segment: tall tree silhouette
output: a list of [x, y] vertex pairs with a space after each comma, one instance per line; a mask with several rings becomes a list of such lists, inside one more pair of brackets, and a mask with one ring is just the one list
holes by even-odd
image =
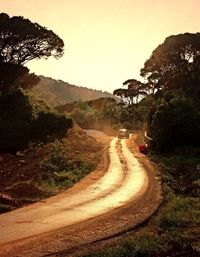
[[183, 33], [185, 34], [174, 35], [170, 36], [165, 39], [164, 43], [159, 45], [152, 53], [149, 59], [145, 62], [144, 66], [141, 70], [141, 75], [148, 80], [148, 84], [154, 91], [155, 89], [168, 91], [171, 90], [182, 89], [186, 94], [191, 96], [195, 96], [200, 94], [200, 33]]
[[[63, 50], [64, 44], [61, 38], [60, 38], [52, 31], [36, 23], [32, 23], [31, 21], [20, 16], [9, 17], [7, 14], [1, 12], [0, 17], [0, 66], [1, 70], [0, 83], [0, 90], [4, 90], [12, 86], [19, 86], [19, 76], [24, 76], [24, 79], [28, 79], [29, 83], [33, 85], [36, 81], [36, 79], [33, 74], [29, 78], [28, 75], [29, 70], [22, 66], [27, 62], [34, 59], [47, 58], [51, 56], [58, 58], [63, 55]], [[26, 83], [22, 83], [24, 88]], [[11, 78], [6, 78], [9, 76]]]
[[139, 96], [144, 95], [146, 95], [146, 85], [143, 83], [137, 80], [133, 79], [130, 79], [123, 82], [124, 87], [125, 86], [127, 86], [128, 90], [128, 97], [129, 97], [131, 101], [131, 105], [138, 102], [139, 98]]

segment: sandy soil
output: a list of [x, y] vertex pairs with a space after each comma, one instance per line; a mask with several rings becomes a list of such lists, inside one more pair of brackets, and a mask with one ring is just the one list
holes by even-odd
[[[91, 188], [84, 196], [84, 200], [87, 204], [83, 204], [84, 208], [80, 214], [76, 215], [70, 214], [72, 219], [81, 217], [78, 223], [72, 222], [73, 225], [62, 223], [66, 220], [61, 218], [61, 228], [50, 232], [25, 239], [12, 242], [16, 237], [9, 239], [9, 228], [4, 227], [4, 232], [8, 234], [7, 243], [0, 246], [0, 256], [71, 256], [75, 253], [86, 250], [101, 244], [118, 235], [122, 234], [147, 219], [157, 208], [161, 201], [161, 194], [160, 183], [157, 177], [158, 175], [156, 168], [148, 159], [137, 151], [137, 146], [134, 142], [137, 138], [135, 133], [128, 142], [128, 146], [132, 153], [127, 149], [125, 140], [120, 140], [120, 143], [116, 138], [113, 144], [113, 148], [111, 146], [110, 159], [111, 166], [116, 166], [115, 171], [119, 169], [113, 182], [113, 172], [108, 170], [105, 176], [110, 176], [107, 180], [101, 178], [105, 171], [105, 168], [108, 164], [108, 159], [106, 153], [104, 160], [97, 170], [68, 191], [65, 195], [60, 195], [48, 200], [51, 204], [62, 198], [71, 196], [73, 198], [78, 193], [83, 195], [86, 189]], [[31, 227], [36, 227], [22, 219], [23, 226], [27, 226], [25, 236], [30, 236]], [[74, 200], [69, 204], [68, 211], [78, 206], [80, 212], [80, 200], [82, 202], [79, 194], [78, 201], [74, 207]], [[12, 213], [10, 226], [11, 224], [11, 228], [16, 220]], [[117, 149], [113, 154], [116, 155], [113, 164], [112, 149]], [[54, 216], [46, 223], [53, 224]], [[103, 140], [104, 135], [98, 134], [99, 140]], [[4, 218], [2, 224], [6, 224], [6, 215]], [[136, 169], [136, 174], [129, 172]], [[1, 232], [0, 238], [5, 237]], [[34, 206], [28, 207], [34, 210]], [[138, 179], [137, 183], [132, 183]], [[109, 180], [109, 184], [104, 182]], [[61, 216], [57, 216], [59, 221]], [[55, 226], [53, 229], [60, 228]], [[46, 231], [37, 231], [40, 233]], [[118, 146], [114, 145], [118, 142]], [[40, 223], [38, 227], [42, 227]], [[21, 230], [17, 229], [16, 232]], [[2, 243], [6, 241], [2, 240]]]

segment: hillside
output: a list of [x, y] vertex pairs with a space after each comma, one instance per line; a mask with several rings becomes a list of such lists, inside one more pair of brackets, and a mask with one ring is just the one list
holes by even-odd
[[32, 90], [33, 93], [38, 97], [44, 100], [52, 106], [56, 106], [61, 105], [79, 100], [87, 101], [99, 98], [106, 97], [110, 97], [115, 98], [113, 95], [107, 92], [104, 92], [100, 90], [89, 89], [85, 87], [81, 87], [69, 84], [69, 83], [60, 80], [56, 80], [48, 77], [40, 76], [40, 81]]

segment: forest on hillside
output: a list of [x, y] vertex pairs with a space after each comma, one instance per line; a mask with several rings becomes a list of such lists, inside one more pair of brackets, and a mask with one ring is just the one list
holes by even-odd
[[107, 97], [116, 98], [113, 94], [99, 90], [91, 89], [84, 87], [73, 85], [63, 81], [59, 80], [55, 80], [55, 79], [42, 76], [39, 76], [39, 81], [37, 85], [32, 88], [32, 91], [37, 97], [42, 99], [52, 106], [56, 106], [61, 105], [79, 100], [86, 101], [97, 99], [103, 97]]

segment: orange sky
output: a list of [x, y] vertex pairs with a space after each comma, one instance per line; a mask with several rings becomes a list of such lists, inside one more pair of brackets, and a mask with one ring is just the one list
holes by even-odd
[[81, 86], [104, 90], [111, 92], [115, 89], [120, 87], [124, 81], [130, 78], [139, 78], [139, 73], [145, 61], [157, 45], [163, 42], [167, 36], [186, 32], [200, 32], [200, 18], [199, 14], [200, 0], [0, 0], [0, 10], [7, 13], [11, 16], [16, 15], [21, 15], [50, 29], [51, 29], [63, 39], [65, 43], [65, 54], [61, 59], [57, 60], [53, 59], [33, 61], [29, 62], [28, 66], [32, 72], [59, 79]]

